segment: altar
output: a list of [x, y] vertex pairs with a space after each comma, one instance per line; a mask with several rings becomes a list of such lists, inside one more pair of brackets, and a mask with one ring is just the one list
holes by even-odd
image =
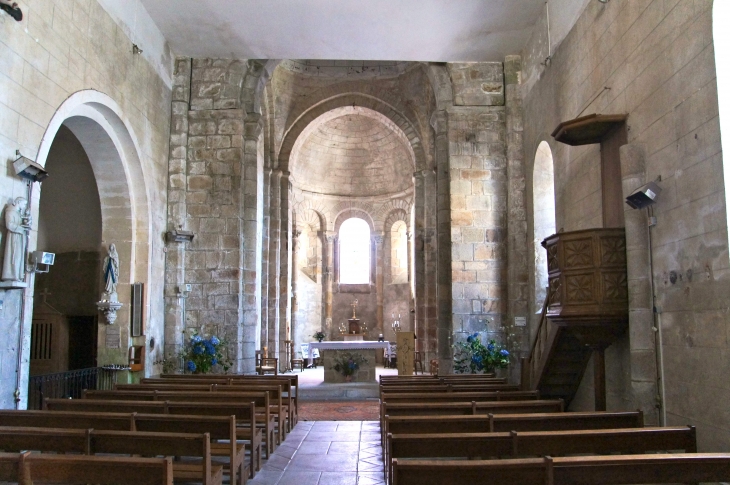
[[355, 354], [359, 354], [367, 360], [366, 364], [361, 365], [357, 372], [352, 376], [352, 382], [374, 382], [376, 379], [375, 373], [376, 361], [376, 353], [377, 349], [389, 349], [389, 342], [371, 341], [325, 341], [321, 342], [309, 342], [309, 358], [312, 359], [312, 353], [315, 348], [319, 350], [323, 361], [324, 371], [324, 383], [341, 383], [346, 382], [345, 376], [333, 369], [335, 359], [347, 353]]

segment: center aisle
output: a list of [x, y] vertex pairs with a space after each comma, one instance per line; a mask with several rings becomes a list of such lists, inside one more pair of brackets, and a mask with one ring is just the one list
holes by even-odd
[[370, 421], [300, 421], [282, 443], [265, 463], [254, 479], [247, 481], [251, 485], [383, 485], [383, 464], [381, 455], [379, 422]]

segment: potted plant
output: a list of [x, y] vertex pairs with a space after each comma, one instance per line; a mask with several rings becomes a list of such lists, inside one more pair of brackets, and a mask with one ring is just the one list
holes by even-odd
[[325, 337], [325, 336], [324, 332], [320, 331], [318, 331], [312, 336], [320, 342], [322, 342]]
[[360, 353], [342, 352], [335, 356], [333, 360], [334, 364], [332, 369], [342, 374], [349, 383], [352, 379], [352, 375], [356, 373], [361, 365], [366, 364], [367, 360]]
[[492, 372], [498, 368], [506, 368], [509, 364], [510, 353], [500, 344], [493, 340], [489, 340], [486, 346], [482, 343], [478, 333], [474, 333], [467, 338], [466, 342], [460, 342], [454, 345], [454, 369], [456, 373], [469, 373], [474, 374], [479, 373]]
[[185, 349], [181, 352], [186, 370], [195, 373], [209, 373], [218, 365], [226, 373], [233, 363], [224, 355], [225, 343], [215, 336], [205, 338], [199, 335], [196, 331], [190, 338]]

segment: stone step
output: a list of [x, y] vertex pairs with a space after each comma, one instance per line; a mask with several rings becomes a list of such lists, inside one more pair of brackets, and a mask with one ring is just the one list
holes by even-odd
[[357, 382], [352, 383], [336, 384], [322, 384], [315, 386], [299, 387], [299, 399], [302, 401], [313, 400], [311, 401], [324, 400], [361, 400], [371, 398], [379, 398], [379, 385], [375, 382], [369, 383]]

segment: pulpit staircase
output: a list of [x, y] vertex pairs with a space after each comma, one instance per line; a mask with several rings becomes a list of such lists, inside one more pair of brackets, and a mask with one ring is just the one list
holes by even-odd
[[628, 323], [628, 296], [624, 229], [593, 229], [559, 234], [545, 239], [542, 244], [548, 252], [548, 275], [549, 285], [538, 328], [529, 357], [522, 361], [522, 388], [526, 390], [538, 390], [544, 399], [563, 399], [567, 406], [575, 396], [590, 358], [594, 356], [594, 379], [596, 410], [605, 410], [605, 371], [604, 350], [626, 330]]

